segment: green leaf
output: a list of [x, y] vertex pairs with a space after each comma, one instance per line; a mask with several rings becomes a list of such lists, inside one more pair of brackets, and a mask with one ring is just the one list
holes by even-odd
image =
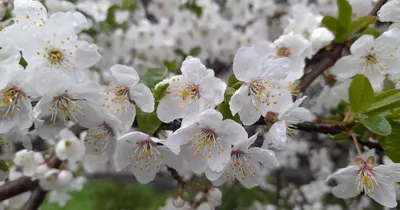
[[322, 20], [322, 26], [324, 26], [330, 30], [331, 31], [337, 33], [339, 29], [339, 24], [337, 19], [331, 16], [325, 16]]
[[393, 90], [388, 90], [381, 93], [374, 98], [374, 102], [369, 106], [368, 107], [365, 112], [367, 113], [376, 112], [381, 112], [386, 110], [391, 109], [397, 108], [400, 104], [400, 90], [398, 89], [391, 89]]
[[169, 71], [175, 73], [180, 73], [178, 72], [179, 70], [175, 61], [164, 61], [164, 64]]
[[156, 104], [155, 109], [155, 111], [151, 113], [148, 113], [144, 112], [137, 107], [136, 110], [137, 114], [136, 118], [139, 130], [152, 136], [159, 127], [163, 123], [158, 119], [156, 111], [158, 104]]
[[142, 79], [143, 83], [147, 85], [149, 88], [153, 88], [153, 87], [164, 79], [165, 79], [168, 73], [168, 69], [166, 68], [149, 68]]
[[217, 110], [223, 115], [223, 119], [231, 119], [241, 124], [240, 118], [238, 114], [237, 113], [234, 117], [232, 114], [230, 110], [229, 103], [224, 102], [222, 103], [221, 104], [217, 106]]
[[400, 126], [393, 126], [391, 134], [387, 136], [378, 136], [378, 141], [384, 150], [386, 155], [388, 155], [389, 158], [396, 163], [399, 163], [400, 161], [400, 152], [399, 154], [400, 148], [400, 140], [399, 142], [400, 136]]
[[343, 132], [341, 133], [333, 135], [329, 134], [328, 135], [328, 136], [331, 140], [336, 141], [340, 141], [347, 140], [348, 138], [348, 134]]
[[362, 34], [367, 35], [371, 35], [375, 37], [376, 38], [380, 36], [381, 34], [382, 33], [378, 30], [374, 28], [369, 27], [367, 28], [364, 30], [363, 30]]
[[130, 11], [134, 11], [136, 9], [137, 5], [137, 0], [123, 0], [122, 5], [122, 9], [128, 10]]
[[338, 22], [341, 27], [340, 26], [339, 31], [344, 30], [343, 32], [347, 32], [349, 24], [351, 23], [352, 15], [352, 8], [348, 1], [346, 0], [337, 0], [338, 12]]
[[388, 90], [395, 89], [396, 84], [391, 80], [387, 77], [386, 76], [383, 82], [383, 84], [382, 91], [386, 91]]
[[348, 36], [352, 34], [352, 33], [364, 28], [365, 28], [374, 23], [375, 23], [376, 19], [376, 17], [374, 16], [362, 16], [364, 17], [360, 17], [353, 21], [349, 24], [348, 29], [345, 36]]
[[373, 89], [369, 81], [365, 76], [361, 75], [357, 75], [352, 81], [349, 88], [349, 95], [350, 107], [351, 107], [353, 111], [357, 112], [362, 113], [362, 111], [372, 103], [374, 99], [374, 94]]
[[384, 117], [377, 115], [375, 116], [373, 116], [366, 118], [361, 119], [362, 124], [369, 130], [374, 133], [378, 135], [385, 136], [389, 135], [392, 131], [391, 125], [389, 123]]
[[358, 124], [356, 125], [351, 128], [353, 132], [357, 134], [361, 134], [369, 130], [362, 124]]
[[228, 87], [227, 87], [224, 94], [224, 101], [227, 103], [229, 103], [230, 100], [233, 95], [236, 91], [234, 88]]
[[158, 88], [153, 90], [153, 95], [155, 99], [156, 102], [160, 101], [166, 94], [169, 86], [168, 82], [167, 84], [156, 87]]
[[0, 160], [0, 170], [4, 172], [8, 172], [9, 171], [9, 167], [5, 161], [4, 160]]
[[[230, 87], [234, 88], [236, 90], [240, 88], [240, 85], [237, 85], [236, 84], [239, 82], [240, 82], [235, 76], [233, 73], [228, 79], [228, 81], [227, 86]], [[236, 85], [237, 86], [233, 86], [235, 85]]]
[[195, 47], [191, 49], [189, 53], [189, 55], [194, 56], [194, 57], [199, 55], [201, 52], [201, 48], [199, 47]]
[[372, 133], [369, 131], [365, 132], [364, 132], [360, 140], [363, 142], [368, 142], [370, 137], [371, 137]]

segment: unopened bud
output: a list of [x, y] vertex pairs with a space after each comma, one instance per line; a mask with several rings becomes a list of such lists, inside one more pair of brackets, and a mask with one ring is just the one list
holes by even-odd
[[221, 203], [222, 197], [222, 193], [219, 189], [215, 187], [212, 187], [208, 189], [207, 194], [207, 199], [210, 204], [214, 206], [219, 206]]
[[178, 208], [180, 208], [184, 206], [185, 202], [179, 195], [173, 202], [173, 205]]

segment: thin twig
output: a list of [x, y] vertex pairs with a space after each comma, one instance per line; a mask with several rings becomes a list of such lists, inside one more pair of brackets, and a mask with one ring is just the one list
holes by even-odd
[[369, 14], [370, 15], [376, 16], [378, 11], [380, 10], [380, 8], [389, 0], [380, 0], [374, 7]]
[[361, 152], [358, 142], [357, 138], [354, 133], [350, 130], [349, 129], [348, 134], [352, 137], [353, 141], [354, 145], [355, 145], [357, 152], [360, 158], [361, 156]]

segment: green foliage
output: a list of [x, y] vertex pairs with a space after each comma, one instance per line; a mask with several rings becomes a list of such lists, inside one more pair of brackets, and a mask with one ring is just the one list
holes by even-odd
[[368, 33], [372, 33], [376, 34], [376, 30], [375, 32], [373, 28], [367, 28], [376, 21], [376, 16], [366, 16], [360, 17], [353, 21], [352, 20], [352, 8], [347, 0], [337, 0], [338, 12], [338, 19], [331, 16], [325, 16], [322, 21], [322, 25], [326, 27], [335, 34], [334, 42], [341, 43], [345, 43], [352, 34], [360, 30], [364, 29], [363, 33], [367, 34]]
[[172, 72], [176, 74], [180, 74], [180, 70], [177, 65], [175, 61], [164, 61], [164, 63], [165, 67], [169, 70], [168, 71]]
[[376, 17], [374, 16], [362, 16], [364, 17], [360, 17], [350, 23], [347, 30], [346, 34], [343, 36], [347, 37], [351, 35], [353, 33], [357, 31], [367, 27], [372, 24], [375, 23], [376, 19]]
[[385, 91], [393, 89], [395, 89], [396, 84], [391, 80], [388, 78], [386, 76], [383, 82], [383, 85], [382, 90]]
[[358, 124], [352, 127], [352, 131], [357, 134], [363, 134], [363, 133], [368, 131], [368, 129], [362, 124]]
[[123, 28], [121, 29], [126, 30], [126, 26], [122, 24], [117, 23], [115, 19], [115, 13], [116, 11], [121, 9], [121, 6], [117, 5], [114, 5], [109, 8], [107, 13], [106, 20], [102, 22], [100, 22], [101, 27], [103, 32], [111, 32], [118, 28]]
[[149, 68], [146, 73], [142, 79], [142, 82], [148, 86], [150, 88], [154, 88], [156, 85], [157, 84], [167, 77], [168, 73], [168, 69], [166, 68]]
[[241, 124], [240, 118], [238, 114], [237, 113], [234, 117], [232, 114], [230, 110], [229, 104], [228, 102], [224, 102], [222, 103], [217, 106], [217, 110], [223, 115], [223, 119], [231, 119]]
[[201, 17], [202, 13], [202, 8], [196, 4], [196, 0], [188, 0], [181, 8], [181, 9], [185, 9], [189, 10], [193, 12], [198, 16], [196, 17]]
[[341, 133], [339, 133], [334, 135], [328, 134], [328, 136], [331, 140], [336, 141], [340, 141], [347, 140], [349, 136], [348, 135], [347, 133], [343, 132]]
[[400, 106], [400, 90], [398, 89], [391, 89], [393, 90], [388, 90], [381, 93], [374, 97], [374, 102], [367, 108], [366, 113], [370, 115], [386, 112], [389, 110], [396, 108]]
[[[240, 88], [240, 85], [237, 85], [236, 84], [239, 82], [240, 82], [235, 76], [233, 73], [228, 79], [227, 86], [235, 89], [236, 90]], [[235, 85], [236, 85], [237, 86], [233, 86]]]
[[137, 115], [136, 118], [139, 130], [150, 135], [152, 135], [155, 133], [162, 123], [158, 118], [156, 112], [158, 104], [156, 102], [155, 109], [152, 113], [148, 113], [144, 112], [137, 107], [136, 110]]
[[229, 103], [230, 100], [233, 95], [236, 91], [234, 88], [228, 87], [227, 87], [225, 91], [224, 98], [224, 102]]
[[392, 128], [388, 121], [383, 117], [378, 115], [377, 115], [366, 118], [362, 118], [361, 121], [361, 123], [369, 130], [372, 132], [381, 136], [385, 136], [389, 135], [392, 131]]
[[164, 205], [167, 198], [172, 196], [177, 192], [170, 192], [168, 191], [160, 192], [154, 189], [154, 186], [148, 185], [135, 184], [131, 182], [110, 182], [102, 180], [104, 181], [91, 181], [84, 185], [83, 191], [77, 192], [71, 192], [71, 199], [65, 207], [58, 207], [57, 205], [46, 202], [41, 206], [40, 210], [114, 210], [118, 209], [135, 210], [158, 210], [160, 206]]
[[196, 57], [197, 56], [201, 53], [201, 48], [199, 47], [195, 47], [191, 49], [189, 53], [189, 55]]
[[155, 99], [156, 102], [159, 102], [166, 94], [169, 86], [168, 82], [167, 84], [158, 86], [156, 90], [155, 88], [153, 91], [153, 95]]
[[399, 154], [400, 148], [400, 126], [394, 126], [390, 135], [384, 136], [380, 136], [378, 139], [380, 144], [384, 150], [386, 155], [393, 161], [397, 163], [399, 163], [400, 161], [400, 152]]
[[380, 36], [381, 34], [381, 32], [380, 31], [376, 29], [371, 27], [368, 27], [364, 29], [362, 33], [363, 34], [367, 35], [371, 35], [375, 37], [376, 38]]
[[122, 3], [122, 4], [121, 8], [126, 10], [133, 11], [136, 9], [137, 5], [137, 0], [123, 0]]
[[4, 160], [0, 160], [0, 170], [4, 172], [8, 172], [9, 171], [9, 167], [5, 161]]
[[369, 81], [365, 76], [361, 75], [357, 75], [352, 81], [349, 88], [349, 96], [350, 106], [354, 112], [362, 113], [374, 100], [374, 94], [373, 89]]

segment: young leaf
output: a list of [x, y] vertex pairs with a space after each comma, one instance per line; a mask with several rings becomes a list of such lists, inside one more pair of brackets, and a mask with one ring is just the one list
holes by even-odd
[[373, 89], [369, 81], [365, 76], [361, 75], [357, 75], [352, 81], [349, 88], [349, 95], [350, 107], [351, 107], [353, 111], [357, 112], [362, 113], [362, 111], [372, 103], [374, 99], [374, 94]]
[[347, 133], [341, 132], [343, 133], [336, 134], [334, 135], [328, 134], [328, 136], [331, 140], [336, 141], [340, 141], [347, 140], [349, 137]]
[[390, 134], [392, 131], [391, 125], [389, 123], [384, 117], [377, 115], [376, 116], [372, 116], [367, 118], [361, 119], [362, 124], [369, 130], [374, 133], [382, 136], [386, 136]]
[[233, 74], [231, 75], [230, 76], [228, 80], [227, 86], [230, 87], [234, 88], [236, 90], [240, 88], [240, 85], [238, 85], [234, 87], [232, 87], [240, 81], [235, 77], [235, 75]]
[[369, 27], [365, 29], [362, 33], [362, 34], [367, 35], [371, 35], [375, 37], [376, 38], [380, 36], [381, 34], [382, 33], [378, 30], [374, 28]]
[[5, 161], [4, 160], [0, 160], [0, 170], [4, 172], [8, 172], [9, 171], [9, 167]]
[[335, 18], [331, 16], [325, 16], [322, 20], [321, 24], [330, 30], [330, 31], [334, 32], [338, 32], [339, 26], [338, 20]]
[[198, 56], [201, 52], [201, 48], [199, 47], [195, 47], [191, 49], [189, 53], [189, 55], [194, 56]]
[[123, 0], [122, 3], [122, 7], [120, 8], [127, 10], [134, 11], [136, 9], [137, 5], [137, 0]]
[[223, 115], [223, 119], [231, 119], [241, 124], [240, 118], [238, 114], [237, 113], [234, 117], [232, 114], [230, 110], [229, 103], [224, 102], [219, 105], [218, 104], [217, 110]]
[[160, 101], [165, 95], [167, 92], [169, 85], [170, 84], [167, 84], [159, 86], [157, 88], [153, 90], [153, 95], [155, 99], [156, 102]]
[[397, 163], [399, 163], [400, 161], [400, 152], [399, 154], [400, 148], [400, 140], [399, 142], [400, 136], [400, 127], [398, 124], [397, 126], [393, 126], [393, 128], [391, 134], [387, 136], [378, 136], [378, 141], [384, 150], [386, 155], [393, 161]]
[[400, 90], [398, 89], [391, 89], [393, 90], [388, 90], [381, 93], [374, 98], [374, 102], [366, 109], [366, 113], [383, 111], [389, 109], [397, 108], [400, 104]]
[[374, 23], [375, 23], [376, 19], [376, 17], [374, 16], [362, 16], [364, 17], [359, 17], [359, 18], [353, 21], [349, 24], [348, 29], [346, 35], [347, 36], [348, 36], [357, 31], [361, 29], [365, 28]]
[[[136, 108], [137, 115], [136, 118], [139, 130], [150, 135], [153, 135], [158, 128], [159, 128], [162, 123], [158, 118], [157, 116], [156, 109], [154, 112], [150, 113], [146, 113], [141, 111], [140, 108]], [[157, 108], [157, 103], [155, 108]]]
[[338, 12], [338, 22], [341, 27], [340, 28], [341, 30], [345, 30], [342, 32], [347, 32], [349, 24], [350, 24], [352, 16], [352, 8], [348, 1], [346, 0], [337, 0]]
[[153, 87], [164, 79], [165, 79], [168, 73], [168, 69], [166, 68], [149, 68], [146, 73], [142, 79], [143, 83], [147, 85], [149, 88], [153, 88]]
[[229, 103], [230, 100], [233, 95], [236, 91], [234, 88], [228, 87], [227, 87], [224, 94], [224, 101], [227, 103]]

